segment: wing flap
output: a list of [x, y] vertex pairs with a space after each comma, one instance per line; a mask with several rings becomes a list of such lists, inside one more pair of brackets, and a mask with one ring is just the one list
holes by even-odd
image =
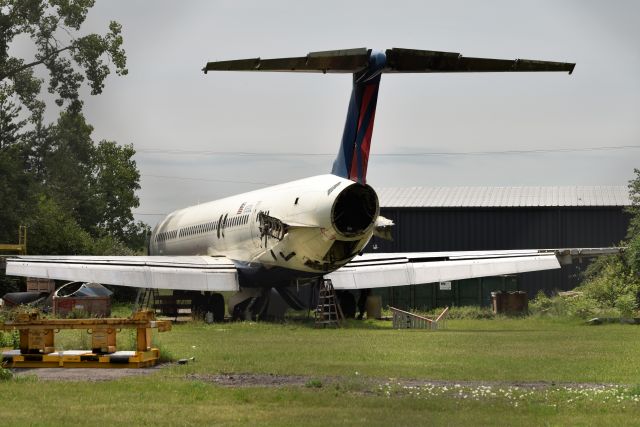
[[232, 261], [223, 257], [195, 256], [174, 256], [168, 257], [156, 256], [112, 257], [71, 256], [62, 257], [47, 256], [21, 256], [7, 259], [7, 275], [44, 278], [60, 280], [91, 282], [111, 285], [161, 289], [171, 289], [205, 291], [239, 291], [237, 270]]
[[455, 256], [454, 253], [447, 253], [447, 256], [439, 256], [435, 253], [424, 254], [412, 253], [405, 257], [400, 254], [375, 254], [370, 257], [365, 254], [356, 258], [345, 266], [324, 277], [331, 279], [335, 289], [357, 289], [411, 285], [463, 279], [521, 273], [525, 272], [560, 268], [560, 263], [554, 253], [541, 253], [525, 252], [521, 255], [503, 252], [502, 256], [489, 253], [478, 253], [475, 257], [468, 254]]

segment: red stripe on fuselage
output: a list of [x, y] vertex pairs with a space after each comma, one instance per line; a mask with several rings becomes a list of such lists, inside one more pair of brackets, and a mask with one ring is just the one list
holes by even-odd
[[[360, 151], [362, 160], [362, 165], [361, 169], [362, 175], [362, 179], [359, 179], [358, 172], [358, 157], [357, 153], [358, 147], [355, 143], [353, 149], [354, 150], [349, 174], [349, 179], [365, 184], [369, 152], [376, 106], [374, 105], [372, 110], [370, 119], [367, 124], [367, 128], [360, 147]], [[378, 88], [378, 84], [373, 84], [365, 87], [360, 108], [356, 137], [360, 132], [367, 109]]]
[[366, 113], [367, 108], [371, 101], [373, 95], [375, 91], [377, 85], [370, 85], [365, 87], [362, 102], [360, 108], [360, 112], [358, 122], [358, 132], [362, 125], [362, 121]]
[[368, 163], [368, 159], [370, 151], [370, 146], [372, 135], [374, 122], [375, 112], [375, 105], [371, 115], [371, 119], [370, 121], [361, 145], [362, 159], [362, 184], [366, 184], [366, 176]]

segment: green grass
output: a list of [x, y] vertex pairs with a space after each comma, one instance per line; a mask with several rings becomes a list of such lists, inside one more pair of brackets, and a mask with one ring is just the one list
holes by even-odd
[[528, 318], [522, 319], [448, 321], [448, 330], [433, 331], [417, 330], [392, 330], [389, 322], [370, 321], [361, 326], [355, 321], [343, 329], [318, 329], [302, 324], [279, 325], [264, 323], [242, 323], [215, 325], [199, 323], [175, 326], [172, 332], [158, 335], [157, 340], [179, 358], [195, 356], [198, 363], [188, 366], [194, 372], [237, 372], [295, 374], [314, 376], [351, 375], [356, 371], [367, 377], [421, 378], [451, 380], [578, 382], [632, 384], [640, 383], [640, 328], [627, 325], [587, 326], [578, 321]]
[[392, 395], [387, 397], [385, 393], [362, 393], [331, 386], [316, 388], [224, 388], [202, 382], [163, 378], [159, 377], [128, 379], [106, 383], [64, 383], [25, 381], [0, 382], [0, 391], [3, 396], [2, 425], [77, 425], [86, 423], [88, 418], [98, 420], [104, 425], [270, 425], [411, 425], [602, 425], [634, 425], [640, 415], [640, 406], [636, 404], [595, 401], [570, 402], [561, 394], [545, 400], [541, 391], [530, 395], [517, 406], [508, 398], [472, 400], [449, 396], [432, 396], [425, 398], [409, 395]]
[[[88, 418], [99, 420], [101, 424], [156, 425], [328, 425], [349, 424], [372, 425], [569, 425], [635, 425], [640, 414], [640, 358], [640, 327], [627, 325], [588, 326], [576, 321], [536, 318], [489, 320], [451, 320], [446, 331], [392, 330], [389, 322], [372, 321], [352, 322], [344, 329], [314, 329], [311, 325], [297, 322], [286, 324], [250, 323], [214, 324], [195, 323], [175, 326], [171, 332], [157, 334], [155, 339], [176, 358], [195, 357], [195, 362], [167, 367], [150, 375], [107, 382], [57, 382], [18, 378], [0, 382], [0, 419], [3, 425], [64, 425], [86, 423]], [[307, 384], [297, 387], [225, 387], [187, 378], [189, 374], [223, 373], [267, 373], [308, 376]], [[581, 391], [574, 385], [532, 390], [516, 389], [512, 382], [543, 381], [549, 383], [592, 383], [625, 384], [630, 386]], [[396, 383], [399, 378], [424, 380], [477, 381], [492, 385], [491, 392], [479, 386], [410, 387]]]

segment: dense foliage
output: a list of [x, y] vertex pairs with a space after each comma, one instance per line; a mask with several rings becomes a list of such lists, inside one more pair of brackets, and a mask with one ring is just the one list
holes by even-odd
[[531, 303], [531, 308], [533, 312], [561, 315], [568, 315], [585, 318], [595, 316], [612, 316], [633, 317], [637, 315], [640, 292], [640, 169], [634, 169], [635, 177], [629, 184], [629, 193], [631, 205], [627, 210], [630, 215], [630, 223], [625, 241], [620, 244], [626, 248], [623, 254], [599, 258], [590, 265], [586, 273], [584, 283], [575, 289], [576, 293], [564, 296], [557, 296], [550, 298], [542, 293], [537, 296]]
[[[134, 160], [135, 151], [131, 145], [122, 146], [112, 141], [93, 141], [92, 136], [93, 127], [84, 118], [80, 90], [85, 84], [93, 95], [101, 93], [108, 75], [113, 71], [118, 75], [127, 75], [125, 52], [122, 48], [121, 26], [111, 21], [105, 34], [82, 34], [81, 28], [95, 0], [0, 0], [0, 206], [0, 242], [16, 242], [19, 224], [28, 225], [28, 251], [32, 254], [132, 254], [143, 249], [148, 226], [134, 221], [131, 210], [140, 204], [136, 192], [139, 188], [140, 175]], [[53, 123], [44, 123], [47, 96], [55, 98], [49, 107], [58, 109], [58, 119]], [[40, 90], [46, 82], [49, 95]]]

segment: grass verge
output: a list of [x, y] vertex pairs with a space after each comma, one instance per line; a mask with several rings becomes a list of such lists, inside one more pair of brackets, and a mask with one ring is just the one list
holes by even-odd
[[[139, 425], [248, 425], [326, 425], [349, 424], [372, 425], [538, 425], [542, 424], [635, 425], [640, 414], [640, 379], [640, 327], [627, 325], [589, 326], [574, 320], [530, 318], [485, 320], [450, 320], [446, 331], [392, 330], [388, 321], [349, 322], [344, 329], [315, 329], [307, 323], [274, 324], [258, 323], [207, 324], [198, 322], [177, 327], [154, 338], [176, 358], [195, 357], [195, 361], [183, 366], [173, 365], [147, 376], [104, 382], [41, 381], [20, 377], [0, 382], [0, 394], [4, 399], [1, 416], [3, 425], [64, 425], [86, 423], [88, 407], [101, 423]], [[309, 377], [300, 386], [260, 387], [224, 387], [199, 379], [215, 373], [268, 373]], [[545, 387], [519, 387], [519, 382], [545, 382]], [[442, 380], [442, 385], [426, 384], [420, 380]], [[456, 380], [473, 382], [455, 386]], [[417, 380], [410, 384], [400, 378]]]

